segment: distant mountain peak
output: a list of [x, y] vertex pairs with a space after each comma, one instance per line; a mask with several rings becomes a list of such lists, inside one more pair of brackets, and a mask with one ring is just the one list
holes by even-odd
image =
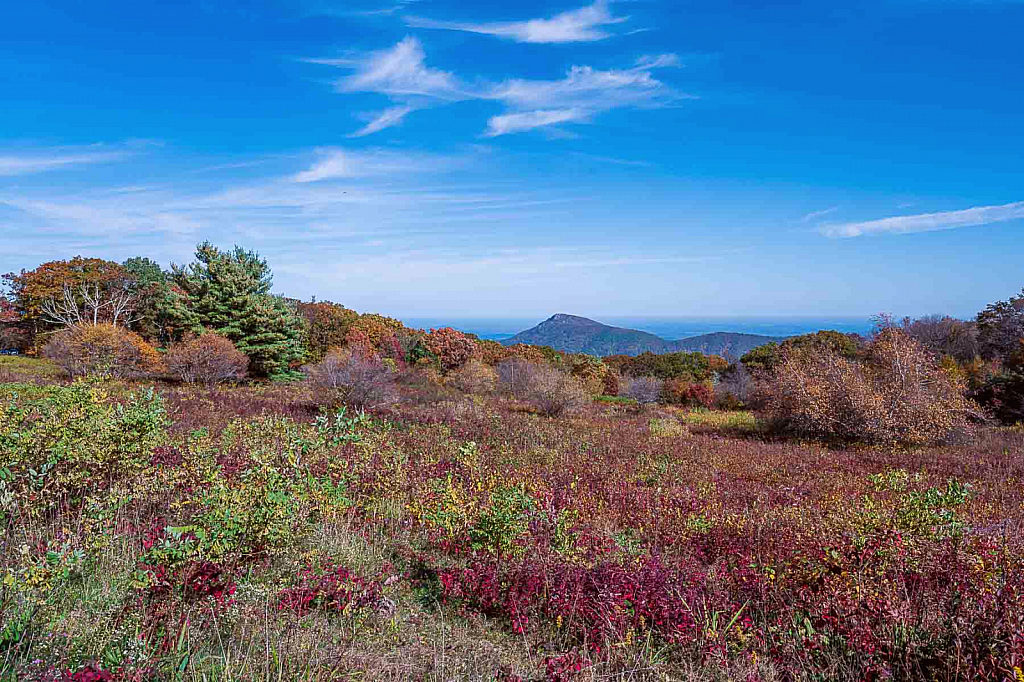
[[610, 326], [585, 317], [558, 312], [536, 326], [501, 342], [505, 345], [526, 344], [548, 346], [560, 351], [570, 353], [585, 353], [599, 356], [618, 355], [638, 355], [645, 352], [664, 353], [679, 351], [697, 351], [709, 354], [728, 354], [738, 357], [754, 347], [783, 339], [773, 337], [721, 332], [674, 341], [666, 340], [650, 333], [632, 329]]
[[591, 319], [579, 316], [563, 313], [556, 313], [549, 318], [543, 323], [583, 323], [593, 325], [601, 324]]

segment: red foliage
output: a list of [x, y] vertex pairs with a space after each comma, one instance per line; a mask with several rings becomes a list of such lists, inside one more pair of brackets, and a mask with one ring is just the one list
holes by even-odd
[[301, 617], [315, 608], [339, 613], [345, 613], [352, 609], [366, 608], [378, 604], [382, 598], [382, 587], [379, 582], [366, 580], [352, 573], [346, 567], [336, 566], [321, 575], [309, 568], [302, 571], [299, 585], [282, 591], [278, 595], [278, 609], [291, 611]]
[[423, 339], [424, 345], [437, 359], [442, 370], [449, 371], [459, 368], [468, 361], [476, 349], [476, 345], [472, 339], [464, 334], [452, 328], [443, 328], [439, 329], [432, 329]]
[[666, 380], [663, 390], [663, 397], [667, 402], [692, 407], [701, 407], [709, 409], [715, 405], [716, 399], [714, 389], [709, 382], [694, 382], [681, 378]]
[[69, 682], [111, 682], [115, 679], [112, 673], [103, 669], [99, 664], [91, 664], [73, 673], [69, 670], [63, 675], [63, 679]]
[[165, 361], [168, 371], [177, 378], [186, 383], [199, 383], [210, 385], [241, 379], [245, 377], [249, 362], [248, 358], [238, 350], [228, 338], [212, 333], [207, 333], [200, 336], [187, 338], [171, 346], [166, 355]]

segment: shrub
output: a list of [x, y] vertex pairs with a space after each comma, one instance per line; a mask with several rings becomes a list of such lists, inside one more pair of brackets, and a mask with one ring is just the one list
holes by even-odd
[[432, 329], [422, 340], [425, 347], [435, 358], [443, 371], [450, 371], [462, 366], [468, 361], [476, 349], [476, 345], [470, 337], [452, 328], [442, 328], [440, 329]]
[[608, 396], [619, 396], [621, 389], [621, 376], [617, 371], [609, 367], [607, 371], [602, 378], [603, 388], [603, 395]]
[[476, 339], [475, 344], [474, 356], [489, 365], [494, 366], [507, 359], [511, 356], [509, 349], [496, 341], [483, 339]]
[[531, 387], [529, 398], [530, 403], [542, 414], [553, 417], [571, 413], [577, 411], [590, 401], [590, 397], [579, 383], [570, 376], [553, 369], [547, 369], [538, 374], [536, 383]]
[[453, 373], [449, 375], [447, 383], [452, 386], [464, 392], [480, 395], [486, 395], [494, 392], [497, 386], [498, 374], [494, 369], [478, 359], [472, 359]]
[[975, 394], [977, 398], [997, 419], [1006, 424], [1014, 424], [1024, 422], [1024, 337], [1018, 341], [1017, 349], [1009, 354], [1004, 362], [1000, 372], [989, 377]]
[[853, 361], [824, 345], [788, 348], [783, 352], [773, 373], [760, 385], [769, 426], [777, 431], [826, 440], [915, 445], [944, 441], [966, 428], [969, 415], [978, 414], [972, 403], [963, 397], [962, 387], [937, 365], [933, 357], [915, 340], [897, 327], [882, 330], [869, 345], [864, 362]]
[[783, 354], [791, 350], [809, 348], [822, 348], [830, 350], [846, 358], [853, 358], [857, 355], [858, 349], [856, 337], [831, 330], [823, 330], [817, 332], [788, 338], [780, 344], [772, 342], [756, 347], [741, 357], [740, 361], [748, 370], [757, 371], [772, 371], [779, 363]]
[[94, 325], [76, 325], [55, 334], [44, 348], [44, 355], [52, 360], [73, 378], [88, 375], [122, 378], [136, 378], [161, 370], [162, 360], [156, 349], [136, 334], [118, 326], [102, 323]]
[[566, 356], [565, 360], [570, 374], [579, 381], [588, 393], [595, 396], [604, 394], [606, 389], [605, 377], [611, 369], [599, 358], [585, 354], [574, 354]]
[[641, 407], [651, 404], [657, 403], [661, 398], [663, 387], [663, 381], [655, 377], [649, 376], [644, 377], [636, 377], [626, 380], [625, 385], [621, 395], [631, 398]]
[[514, 359], [509, 359], [497, 366], [500, 386], [511, 396], [528, 402], [539, 412], [548, 416], [556, 416], [577, 410], [589, 401], [589, 397], [581, 385], [570, 376], [547, 365]]
[[535, 381], [534, 377], [541, 371], [542, 365], [538, 362], [533, 362], [516, 358], [511, 358], [498, 364], [496, 368], [500, 386], [508, 394], [517, 399], [525, 399], [531, 387]]
[[28, 485], [37, 491], [47, 491], [46, 497], [56, 503], [62, 492], [74, 493], [139, 472], [150, 463], [154, 446], [164, 437], [164, 431], [169, 422], [162, 399], [151, 389], [129, 394], [123, 402], [113, 403], [102, 390], [84, 382], [77, 382], [68, 386], [49, 386], [42, 389], [23, 385], [10, 385], [12, 392], [5, 396], [6, 406], [0, 409], [0, 471], [8, 471], [17, 485]]
[[711, 378], [713, 372], [710, 357], [698, 352], [679, 352], [660, 354], [646, 352], [632, 358], [621, 358], [613, 356], [612, 360], [619, 368], [622, 373], [636, 377], [653, 377], [663, 380], [682, 378], [692, 381], [701, 381]]
[[1015, 351], [1020, 338], [1024, 337], [1024, 288], [1021, 293], [1006, 300], [990, 304], [977, 315], [976, 322], [981, 353], [986, 358], [1001, 358]]
[[210, 385], [245, 378], [248, 362], [248, 358], [235, 348], [234, 344], [227, 338], [213, 333], [209, 333], [196, 337], [191, 337], [171, 346], [164, 361], [170, 373], [184, 382]]
[[343, 345], [349, 328], [358, 318], [357, 313], [341, 305], [326, 301], [299, 303], [296, 309], [305, 321], [305, 331], [307, 355], [312, 362], [320, 362], [330, 350]]
[[754, 393], [754, 382], [751, 373], [742, 362], [737, 362], [721, 373], [719, 381], [715, 386], [714, 390], [718, 405], [724, 409], [735, 409], [751, 403]]
[[396, 374], [388, 368], [379, 356], [364, 353], [354, 350], [335, 350], [328, 353], [322, 361], [308, 368], [307, 373], [314, 386], [345, 403], [359, 407], [389, 404], [397, 401]]
[[714, 406], [715, 400], [715, 393], [713, 385], [709, 382], [693, 382], [680, 378], [665, 381], [662, 391], [662, 397], [667, 402], [685, 406], [710, 408]]

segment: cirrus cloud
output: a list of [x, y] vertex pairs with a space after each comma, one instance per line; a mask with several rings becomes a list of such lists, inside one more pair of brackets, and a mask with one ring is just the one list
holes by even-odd
[[680, 60], [676, 54], [648, 55], [641, 57], [629, 68], [604, 70], [582, 65], [571, 66], [563, 78], [550, 80], [512, 78], [496, 84], [478, 80], [471, 83], [452, 73], [426, 65], [426, 53], [418, 38], [406, 37], [391, 48], [372, 53], [361, 59], [315, 59], [306, 61], [349, 69], [352, 73], [334, 82], [336, 90], [343, 93], [369, 92], [387, 96], [395, 106], [363, 116], [370, 122], [351, 135], [355, 137], [369, 135], [398, 124], [412, 111], [462, 101], [494, 101], [505, 105], [506, 111], [490, 118], [483, 135], [491, 137], [555, 126], [568, 123], [581, 124], [592, 122], [598, 114], [620, 108], [651, 109], [665, 106], [674, 101], [694, 97], [679, 92], [653, 76], [654, 70], [680, 66]]
[[599, 0], [591, 5], [558, 14], [549, 18], [540, 18], [522, 21], [471, 23], [432, 20], [420, 17], [406, 17], [406, 23], [409, 27], [460, 31], [494, 36], [524, 43], [562, 43], [599, 41], [611, 37], [610, 33], [600, 28], [628, 21], [628, 17], [616, 17], [610, 12], [608, 0]]
[[963, 227], [976, 226], [1024, 218], [1024, 201], [1000, 205], [976, 207], [961, 210], [892, 217], [860, 222], [827, 225], [822, 227], [822, 231], [826, 236], [846, 238], [883, 234], [903, 234], [952, 229]]

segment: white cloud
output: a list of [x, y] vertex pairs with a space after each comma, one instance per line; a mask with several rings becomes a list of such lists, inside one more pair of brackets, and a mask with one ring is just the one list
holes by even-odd
[[868, 221], [823, 226], [822, 233], [832, 237], [854, 237], [881, 234], [905, 234], [968, 227], [1024, 218], [1024, 201], [1001, 205], [977, 207], [962, 210], [892, 217]]
[[589, 123], [597, 114], [619, 108], [656, 108], [678, 99], [692, 97], [677, 92], [653, 76], [652, 70], [680, 66], [680, 59], [674, 54], [642, 56], [630, 69], [601, 70], [586, 66], [572, 66], [561, 80], [512, 79], [499, 83], [474, 82], [470, 84], [451, 73], [427, 66], [425, 53], [418, 39], [407, 37], [389, 49], [375, 52], [362, 59], [319, 59], [306, 61], [350, 69], [352, 74], [335, 82], [339, 92], [375, 92], [389, 97], [395, 105], [376, 114], [369, 123], [350, 136], [357, 137], [369, 135], [398, 124], [413, 110], [451, 102], [471, 100], [497, 101], [505, 104], [507, 111], [490, 119], [484, 135], [494, 136], [551, 127], [561, 123]]
[[365, 150], [355, 151], [338, 148], [324, 148], [316, 151], [321, 158], [312, 167], [293, 176], [293, 181], [302, 183], [341, 178], [358, 178], [371, 176], [394, 175], [441, 170], [460, 162], [455, 157], [427, 154], [399, 152], [387, 150]]
[[582, 109], [557, 109], [555, 110], [541, 110], [501, 115], [493, 117], [488, 121], [488, 125], [485, 135], [491, 137], [531, 130], [542, 127], [569, 122], [584, 122], [590, 114]]
[[566, 122], [587, 123], [600, 113], [623, 107], [654, 108], [683, 96], [653, 77], [651, 69], [676, 65], [678, 61], [674, 54], [642, 58], [633, 69], [599, 71], [587, 66], [572, 66], [563, 79], [549, 81], [514, 79], [494, 87], [486, 94], [487, 98], [501, 101], [515, 112], [495, 117], [489, 123], [487, 134], [491, 136], [529, 130]]
[[455, 30], [495, 36], [525, 43], [562, 43], [599, 41], [612, 35], [601, 28], [626, 21], [629, 17], [616, 17], [612, 15], [607, 0], [599, 0], [591, 5], [558, 14], [550, 18], [513, 22], [469, 23], [438, 21], [417, 17], [407, 17], [406, 22], [410, 27]]
[[406, 105], [388, 108], [382, 111], [371, 114], [368, 123], [361, 129], [349, 135], [349, 137], [360, 137], [372, 134], [393, 126], [400, 124], [406, 115], [414, 111], [413, 107]]
[[839, 210], [839, 206], [834, 206], [829, 208], [808, 213], [801, 218], [802, 222], [810, 222], [831, 214]]
[[13, 176], [39, 173], [73, 166], [119, 161], [129, 155], [127, 151], [111, 151], [55, 149], [51, 150], [25, 153], [0, 155], [0, 176]]
[[[406, 37], [392, 48], [372, 53], [366, 58], [355, 63], [355, 74], [336, 82], [337, 90], [344, 92], [375, 92], [397, 97], [410, 97], [417, 96], [453, 100], [466, 98], [458, 81], [452, 74], [425, 66], [425, 54], [420, 42], [412, 37]], [[348, 59], [337, 65], [350, 65]], [[327, 63], [321, 59], [319, 63]]]

